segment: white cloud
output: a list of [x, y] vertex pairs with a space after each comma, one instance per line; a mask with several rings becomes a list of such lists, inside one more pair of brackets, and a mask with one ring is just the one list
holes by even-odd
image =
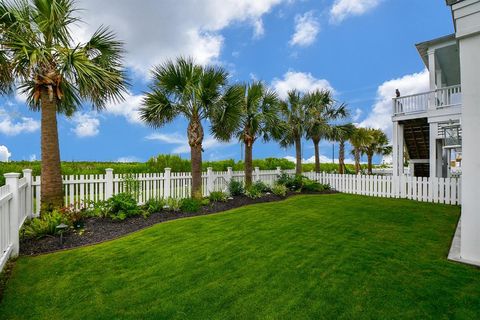
[[309, 11], [302, 15], [297, 15], [295, 18], [295, 31], [290, 41], [290, 45], [308, 46], [312, 44], [315, 40], [320, 30], [320, 25], [316, 17], [314, 16], [313, 11]]
[[330, 90], [334, 93], [335, 91], [327, 79], [317, 79], [313, 77], [311, 73], [297, 72], [293, 71], [289, 71], [284, 74], [282, 79], [274, 78], [271, 85], [276, 91], [281, 99], [285, 99], [289, 90], [296, 89], [301, 92], [305, 92], [318, 89], [326, 89]]
[[218, 60], [224, 41], [221, 31], [235, 23], [245, 23], [253, 27], [254, 36], [260, 36], [264, 33], [262, 17], [285, 0], [184, 0], [180, 1], [174, 0], [142, 0], [140, 6], [137, 1], [121, 0], [79, 0], [78, 7], [86, 10], [80, 11], [81, 17], [86, 23], [78, 25], [74, 30], [75, 34], [84, 41], [101, 24], [111, 27], [125, 43], [128, 54], [126, 61], [129, 66], [144, 76], [153, 64], [157, 64], [168, 58], [173, 58], [179, 55], [192, 56], [200, 63], [208, 63]]
[[0, 109], [0, 133], [11, 136], [17, 135], [23, 133], [29, 133], [37, 131], [40, 127], [40, 122], [32, 118], [28, 117], [21, 117], [15, 118], [10, 115], [5, 109]]
[[37, 161], [37, 157], [36, 154], [31, 154], [29, 157], [29, 161]]
[[358, 108], [356, 108], [354, 113], [352, 117], [352, 119], [355, 123], [359, 118], [360, 120], [360, 118], [363, 113], [362, 109]]
[[77, 113], [73, 118], [73, 122], [77, 125], [71, 130], [79, 137], [89, 137], [96, 136], [99, 132], [100, 120], [90, 113]]
[[359, 126], [364, 127], [369, 127], [381, 129], [385, 131], [390, 138], [392, 134], [391, 130], [392, 126], [392, 99], [395, 95], [395, 90], [398, 88], [402, 96], [403, 96], [429, 91], [429, 71], [426, 69], [421, 72], [403, 76], [403, 77], [387, 81], [380, 85], [377, 90], [376, 102], [372, 107], [372, 109], [365, 119], [359, 123]]
[[141, 162], [141, 159], [137, 158], [139, 157], [131, 156], [124, 156], [126, 157], [121, 157], [115, 160], [115, 162], [125, 163], [132, 162]]
[[139, 112], [138, 111], [141, 106], [143, 97], [142, 95], [135, 95], [129, 92], [129, 93], [125, 95], [125, 99], [123, 102], [117, 103], [112, 102], [108, 104], [105, 111], [106, 113], [118, 116], [124, 116], [129, 122], [139, 124], [143, 123], [140, 118]]
[[382, 0], [335, 0], [330, 10], [330, 21], [333, 23], [340, 23], [345, 19], [351, 16], [358, 16], [362, 15], [378, 6]]
[[[320, 155], [320, 163], [332, 163], [332, 159], [326, 156], [322, 155]], [[302, 163], [307, 164], [315, 163], [315, 156], [313, 156], [307, 159], [302, 159]], [[292, 162], [296, 163], [296, 158], [293, 156], [285, 156], [284, 158]], [[354, 160], [350, 158], [347, 158], [344, 160], [345, 164], [354, 164]], [[333, 160], [337, 165], [339, 162], [339, 160], [337, 158]]]
[[[177, 154], [188, 153], [190, 152], [190, 148], [187, 137], [178, 133], [155, 133], [146, 137], [146, 139], [159, 141], [164, 143], [178, 145], [172, 149], [171, 153]], [[220, 141], [216, 139], [212, 136], [206, 136], [203, 141], [202, 146], [204, 150], [211, 150], [231, 145], [235, 143], [235, 141], [225, 142]]]
[[8, 162], [8, 161], [11, 156], [11, 154], [8, 149], [5, 145], [0, 145], [0, 162]]

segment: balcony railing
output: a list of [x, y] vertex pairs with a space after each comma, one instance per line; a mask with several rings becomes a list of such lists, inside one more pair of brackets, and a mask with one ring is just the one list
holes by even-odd
[[461, 85], [452, 86], [438, 89], [433, 91], [395, 98], [393, 102], [394, 109], [393, 111], [394, 115], [402, 115], [416, 113], [425, 112], [429, 109], [439, 109], [448, 107], [461, 105]]

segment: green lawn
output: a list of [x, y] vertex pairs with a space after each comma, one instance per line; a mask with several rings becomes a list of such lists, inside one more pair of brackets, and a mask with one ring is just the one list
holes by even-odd
[[478, 319], [480, 315], [480, 269], [448, 261], [446, 257], [460, 211], [458, 207], [422, 203], [405, 200], [387, 199], [338, 194], [317, 196], [297, 196], [282, 202], [255, 205], [219, 214], [163, 223], [120, 239], [94, 246], [52, 254], [18, 260], [0, 306], [0, 319], [237, 319], [320, 319], [396, 318], [401, 319], [449, 318]]

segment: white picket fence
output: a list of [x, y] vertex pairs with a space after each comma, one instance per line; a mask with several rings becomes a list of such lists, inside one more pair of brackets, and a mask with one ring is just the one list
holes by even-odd
[[0, 187], [0, 271], [2, 271], [5, 264], [11, 256], [17, 256], [19, 251], [19, 231], [26, 218], [32, 216], [32, 190], [31, 185], [32, 177], [30, 168], [23, 171], [23, 177], [20, 179], [20, 173], [9, 173], [4, 175], [6, 179], [6, 185]]
[[[185, 198], [190, 196], [191, 186], [191, 173], [173, 173], [167, 168], [164, 173], [133, 174], [129, 175], [114, 174], [112, 169], [107, 169], [105, 174], [91, 175], [72, 175], [63, 177], [65, 205], [78, 208], [99, 201], [107, 199], [116, 194], [124, 192], [129, 183], [134, 183], [138, 191], [138, 203], [141, 204], [152, 198]], [[347, 175], [307, 172], [303, 174], [313, 180], [329, 185], [335, 190], [345, 193], [379, 197], [402, 198], [428, 202], [457, 205], [461, 203], [461, 178], [421, 178], [406, 176], [395, 177], [391, 176], [367, 175]], [[31, 170], [25, 169], [21, 179], [19, 173], [5, 173], [6, 185], [0, 188], [0, 272], [9, 257], [18, 255], [19, 247], [19, 231], [26, 218], [38, 216], [40, 210], [41, 180], [40, 176], [32, 177]], [[227, 191], [230, 180], [244, 181], [244, 171], [234, 171], [229, 167], [227, 171], [217, 172], [209, 168], [202, 176], [202, 191], [204, 196], [208, 196], [211, 191]], [[260, 170], [256, 167], [253, 174], [254, 181], [261, 181], [272, 186], [282, 172], [294, 175], [294, 170]]]

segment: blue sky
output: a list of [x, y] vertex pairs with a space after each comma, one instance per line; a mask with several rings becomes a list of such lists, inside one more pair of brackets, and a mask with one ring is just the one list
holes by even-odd
[[[199, 62], [220, 64], [230, 71], [232, 82], [259, 79], [278, 90], [281, 96], [288, 89], [297, 87], [301, 90], [326, 87], [334, 90], [336, 99], [348, 104], [352, 114], [351, 120], [361, 125], [384, 129], [390, 136], [390, 99], [398, 86], [403, 94], [425, 91], [428, 85], [428, 74], [413, 44], [453, 32], [450, 10], [443, 1], [433, 0], [247, 0], [228, 1], [208, 0], [203, 1], [185, 0], [181, 5], [175, 0], [134, 2], [126, 0], [114, 0], [104, 1], [84, 0], [77, 3], [83, 9], [82, 17], [86, 22], [73, 30], [79, 41], [84, 41], [101, 23], [110, 26], [126, 44], [127, 53], [126, 60], [131, 76], [132, 87], [123, 104], [109, 106], [101, 113], [93, 112], [88, 105], [70, 119], [59, 117], [59, 131], [62, 160], [82, 160], [113, 161], [131, 160], [146, 161], [149, 157], [161, 153], [178, 153], [183, 157], [190, 157], [185, 143], [186, 123], [182, 118], [156, 131], [138, 122], [136, 111], [149, 82], [149, 70], [152, 65], [179, 54], [194, 56]], [[29, 111], [20, 96], [0, 98], [0, 145], [6, 146], [13, 160], [40, 159], [39, 114]], [[217, 142], [206, 134], [204, 160], [241, 158], [241, 146], [235, 141], [225, 145]], [[254, 158], [294, 156], [294, 148], [283, 150], [274, 142], [266, 143], [258, 142], [254, 148]], [[332, 156], [332, 143], [322, 141], [321, 152], [327, 162]], [[313, 156], [312, 142], [304, 141], [303, 158], [307, 160]]]

